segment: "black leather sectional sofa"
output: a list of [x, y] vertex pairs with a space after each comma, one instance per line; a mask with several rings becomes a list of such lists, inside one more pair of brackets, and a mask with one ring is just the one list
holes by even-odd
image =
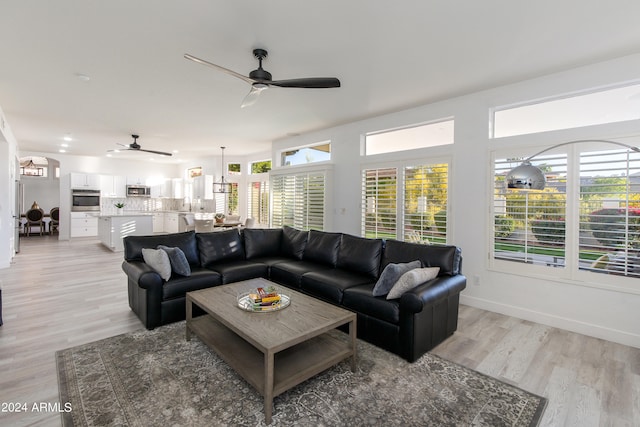
[[[430, 246], [392, 240], [370, 239], [339, 233], [299, 230], [285, 226], [280, 229], [251, 229], [204, 233], [191, 232], [145, 236], [129, 236], [124, 239], [124, 259], [122, 267], [127, 276], [130, 307], [148, 329], [185, 319], [185, 296], [186, 292], [258, 277], [263, 277], [280, 284], [356, 312], [358, 337], [394, 353], [412, 362], [452, 334], [457, 328], [459, 294], [466, 286], [466, 279], [461, 273], [461, 250], [454, 246]], [[404, 263], [419, 260], [424, 267], [441, 267], [438, 276], [403, 294], [399, 299], [387, 300], [384, 296], [374, 297], [372, 291], [380, 274], [389, 263]], [[191, 266], [191, 275], [187, 277], [174, 274], [166, 281], [143, 260], [142, 248], [155, 248], [159, 245], [181, 248]]]

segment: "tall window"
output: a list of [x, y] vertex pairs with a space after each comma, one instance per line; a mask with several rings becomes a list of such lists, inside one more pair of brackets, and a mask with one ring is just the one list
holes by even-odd
[[362, 235], [366, 237], [393, 238], [424, 244], [447, 244], [448, 163], [404, 165], [399, 176], [398, 168], [392, 167], [362, 170]]
[[423, 243], [437, 243], [446, 244], [447, 229], [448, 171], [448, 164], [434, 164], [430, 165], [408, 166], [404, 168], [404, 208], [403, 219], [405, 240]]
[[640, 153], [624, 150], [576, 151], [575, 153], [538, 157], [531, 162], [541, 168], [547, 177], [547, 185], [543, 191], [524, 192], [506, 190], [504, 183], [506, 171], [519, 164], [519, 160], [502, 158], [495, 161], [494, 222], [494, 259], [507, 260], [563, 269], [563, 276], [572, 277], [578, 270], [619, 276], [640, 277]]
[[397, 238], [397, 168], [383, 168], [381, 169], [372, 169], [364, 170], [362, 174], [363, 179], [362, 222], [362, 232], [363, 236], [371, 238]]
[[327, 175], [325, 171], [303, 172], [294, 174], [272, 175], [270, 185], [272, 192], [271, 225], [276, 228], [286, 225], [305, 230], [324, 230], [325, 194], [326, 179]]
[[580, 269], [603, 273], [621, 274], [633, 277], [640, 277], [640, 154], [633, 151], [615, 151], [582, 153], [580, 157], [580, 210], [579, 221]]
[[547, 184], [543, 191], [516, 191], [507, 189], [505, 178], [508, 172], [521, 163], [521, 159], [514, 158], [506, 159], [496, 159], [495, 164], [494, 195], [494, 256], [498, 259], [563, 267], [565, 263], [566, 195], [566, 182], [567, 160], [565, 154], [550, 156], [541, 156], [530, 162], [545, 172]]
[[249, 183], [248, 200], [249, 200], [248, 213], [248, 217], [254, 218], [257, 223], [266, 226], [269, 222], [269, 183], [266, 181], [255, 181]]

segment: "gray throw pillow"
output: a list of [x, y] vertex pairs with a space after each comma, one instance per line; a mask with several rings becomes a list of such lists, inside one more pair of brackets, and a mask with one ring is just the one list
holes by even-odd
[[190, 266], [183, 251], [177, 247], [169, 247], [162, 245], [158, 245], [156, 249], [161, 249], [167, 253], [170, 263], [172, 271], [180, 275], [189, 277], [191, 275], [191, 271]]
[[404, 293], [418, 286], [419, 285], [437, 277], [440, 267], [429, 267], [425, 268], [417, 268], [407, 272], [400, 277], [400, 278], [389, 292], [386, 298], [388, 300], [400, 298]]
[[387, 264], [375, 285], [372, 292], [374, 297], [383, 296], [388, 293], [403, 274], [413, 269], [421, 267], [422, 265], [420, 260], [416, 260], [408, 263], [393, 263]]
[[164, 250], [156, 249], [143, 248], [142, 253], [144, 261], [147, 264], [157, 272], [165, 281], [169, 279], [171, 275], [171, 267], [169, 259], [167, 254]]

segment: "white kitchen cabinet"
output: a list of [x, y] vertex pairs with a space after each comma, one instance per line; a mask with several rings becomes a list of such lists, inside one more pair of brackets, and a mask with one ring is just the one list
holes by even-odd
[[164, 179], [161, 183], [151, 186], [151, 198], [173, 198], [173, 188], [171, 179]]
[[184, 180], [180, 178], [173, 178], [172, 181], [172, 197], [176, 199], [181, 199], [187, 196], [184, 190]]
[[179, 213], [165, 212], [164, 215], [164, 223], [163, 221], [164, 228], [163, 232], [170, 233], [177, 233], [179, 230]]
[[151, 215], [137, 214], [124, 214], [122, 215], [108, 215], [100, 216], [99, 221], [99, 231], [98, 236], [102, 244], [113, 251], [124, 251], [123, 238], [129, 235], [148, 235], [152, 234], [152, 220]]
[[193, 199], [206, 200], [213, 200], [213, 175], [203, 175], [194, 178], [192, 191], [193, 191]]
[[98, 219], [95, 213], [75, 212], [71, 212], [71, 218], [70, 237], [92, 237], [98, 235]]
[[161, 212], [154, 212], [153, 215], [152, 221], [152, 225], [153, 233], [157, 233], [164, 232], [164, 218], [165, 214]]
[[138, 176], [127, 176], [126, 179], [126, 185], [146, 185], [147, 179], [146, 177]]
[[119, 198], [126, 198], [126, 179], [124, 176], [100, 175], [100, 189], [102, 197]]
[[100, 175], [96, 174], [76, 173], [70, 173], [71, 189], [85, 189], [100, 190]]

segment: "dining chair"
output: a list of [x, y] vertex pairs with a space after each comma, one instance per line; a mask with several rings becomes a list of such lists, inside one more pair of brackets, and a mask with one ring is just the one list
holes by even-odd
[[50, 210], [50, 213], [49, 234], [53, 234], [55, 232], [53, 231], [58, 231], [59, 221], [59, 207], [55, 207]]
[[182, 215], [182, 218], [185, 224], [185, 231], [194, 231], [196, 228], [194, 219], [193, 215]]
[[40, 235], [43, 235], [44, 224], [43, 219], [44, 215], [44, 211], [40, 208], [31, 208], [26, 212], [26, 216], [27, 222], [25, 225], [25, 232], [28, 237], [31, 233], [33, 227], [39, 227], [39, 231]]

